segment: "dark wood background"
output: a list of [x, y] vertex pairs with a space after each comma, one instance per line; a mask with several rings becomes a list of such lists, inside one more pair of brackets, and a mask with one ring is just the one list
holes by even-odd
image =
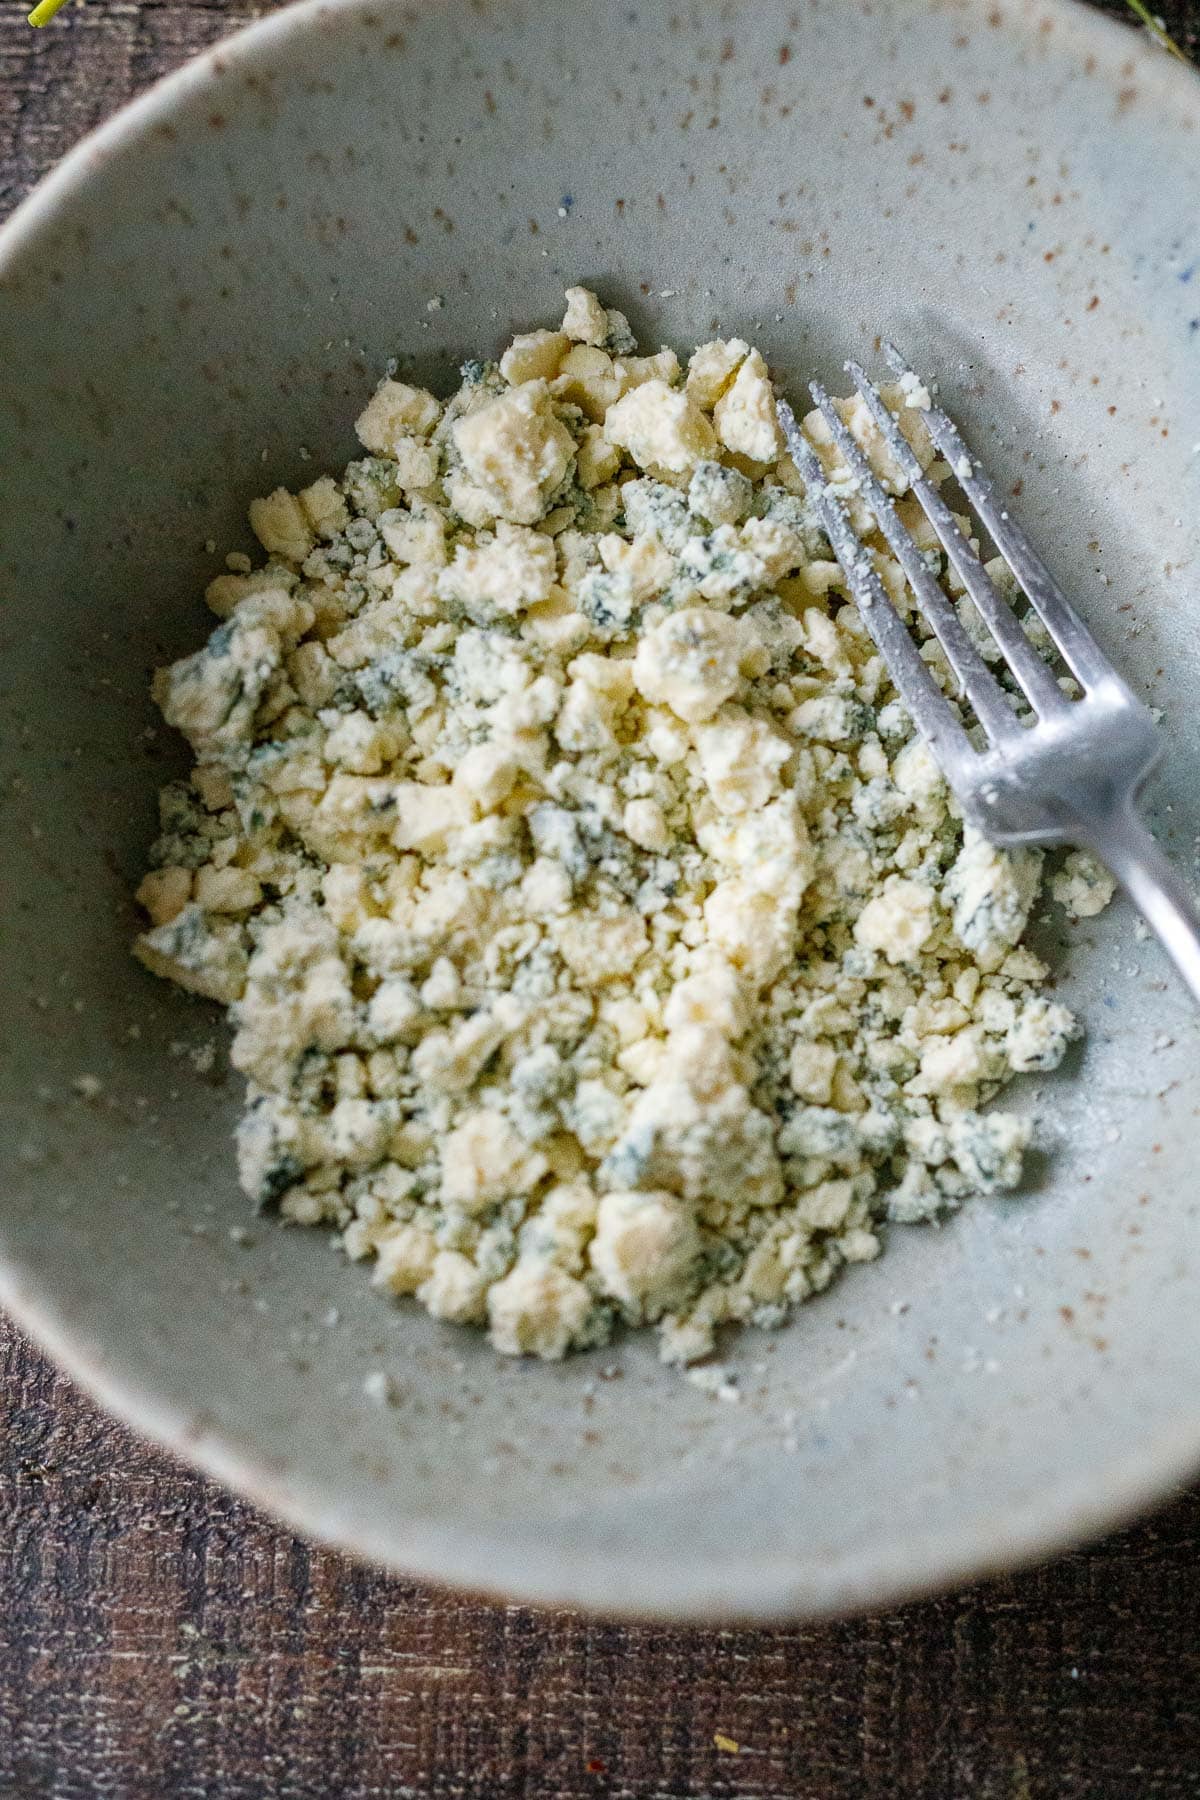
[[[1200, 1493], [1187, 1494], [1142, 1526], [1027, 1575], [866, 1620], [821, 1627], [695, 1632], [611, 1624], [474, 1602], [383, 1577], [302, 1542], [106, 1419], [0, 1317], [0, 1796], [28, 1800], [451, 1800], [756, 1796], [760, 1800], [1162, 1800], [1200, 1795]], [[0, 0], [0, 217], [80, 136], [190, 53], [265, 9], [240, 0], [71, 0], [50, 29], [30, 31], [21, 5]], [[1197, 54], [1200, 0], [1152, 0], [1184, 47]]]

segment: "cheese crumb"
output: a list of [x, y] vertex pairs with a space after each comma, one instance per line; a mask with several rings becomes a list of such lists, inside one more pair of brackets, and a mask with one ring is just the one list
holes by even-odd
[[1115, 894], [1116, 884], [1111, 874], [1090, 854], [1080, 851], [1069, 851], [1065, 857], [1061, 868], [1051, 876], [1050, 887], [1052, 896], [1073, 918], [1089, 918], [1095, 916], [1107, 906]]
[[686, 393], [671, 387], [660, 378], [654, 378], [637, 386], [608, 409], [604, 426], [609, 443], [627, 452], [635, 464], [643, 470], [675, 477], [688, 475], [699, 463], [715, 452], [716, 445], [711, 424]]

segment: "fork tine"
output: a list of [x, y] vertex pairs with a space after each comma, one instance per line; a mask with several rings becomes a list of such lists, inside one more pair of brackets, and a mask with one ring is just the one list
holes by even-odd
[[[1016, 521], [1012, 519], [953, 422], [939, 406], [921, 409], [935, 447], [949, 464], [967, 497], [1072, 671], [1084, 685], [1096, 685], [1116, 679], [1114, 669]], [[900, 377], [914, 374], [893, 343], [882, 346], [889, 365]]]
[[811, 497], [867, 627], [916, 726], [925, 737], [952, 786], [974, 752], [961, 723], [934, 680], [903, 620], [892, 606], [871, 561], [870, 554], [854, 532], [844, 508], [831, 491], [814, 448], [804, 439], [789, 403], [779, 399], [776, 411], [790, 452]]
[[927, 479], [916, 455], [879, 393], [858, 363], [848, 362], [845, 366], [886, 441], [890, 452], [906, 473], [914, 493], [941, 540], [968, 593], [1005, 656], [1011, 670], [1039, 714], [1046, 716], [1068, 704], [1049, 668], [1035, 650], [1008, 603], [1003, 598], [970, 548], [947, 505], [932, 482]]
[[855, 477], [859, 487], [905, 575], [928, 622], [940, 642], [982, 727], [994, 739], [1009, 737], [1022, 730], [1000, 686], [966, 632], [954, 608], [938, 584], [861, 449], [842, 420], [823, 385], [813, 381], [809, 389], [832, 434], [839, 453]]

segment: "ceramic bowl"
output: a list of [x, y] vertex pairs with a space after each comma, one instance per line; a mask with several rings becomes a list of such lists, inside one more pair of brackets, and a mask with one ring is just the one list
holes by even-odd
[[[390, 354], [414, 355], [420, 377], [445, 385], [458, 359], [559, 314], [563, 286], [581, 279], [627, 310], [644, 339], [685, 348], [719, 331], [754, 338], [785, 382], [825, 376], [890, 333], [933, 373], [1113, 656], [1162, 713], [1170, 757], [1153, 797], [1166, 842], [1190, 867], [1200, 829], [1197, 551], [1200, 375], [1200, 84], [1129, 32], [1066, 4], [722, 0], [486, 0], [414, 7], [391, 0], [322, 0], [290, 9], [198, 57], [73, 152], [6, 229], [0, 266], [5, 864], [0, 1295], [77, 1377], [128, 1420], [306, 1531], [405, 1572], [518, 1597], [673, 1618], [780, 1617], [881, 1604], [1044, 1554], [1158, 1497], [1200, 1461], [1200, 1307], [1196, 1306], [1200, 1064], [1193, 1007], [1125, 905], [1084, 926], [1041, 925], [1060, 989], [1088, 1023], [1086, 1047], [1025, 1095], [1040, 1113], [1042, 1153], [1021, 1196], [972, 1203], [945, 1230], [897, 1230], [883, 1259], [849, 1275], [778, 1334], [742, 1334], [723, 1347], [744, 1398], [728, 1405], [659, 1365], [648, 1337], [554, 1367], [501, 1361], [478, 1339], [383, 1298], [317, 1234], [249, 1220], [229, 1144], [240, 1084], [226, 1073], [223, 1019], [150, 978], [128, 955], [157, 784], [185, 764], [147, 696], [150, 667], [195, 647], [210, 627], [199, 596], [258, 493], [343, 465], [355, 416]], [[380, 1368], [394, 1379], [396, 1405], [372, 1404], [363, 1381]]]

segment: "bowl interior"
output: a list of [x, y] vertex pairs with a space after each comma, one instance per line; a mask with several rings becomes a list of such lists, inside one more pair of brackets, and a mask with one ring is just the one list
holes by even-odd
[[[1034, 1553], [1159, 1491], [1200, 1453], [1194, 1228], [1200, 1064], [1192, 1008], [1126, 906], [1072, 929], [1055, 913], [1040, 927], [1065, 997], [1085, 1015], [1089, 1040], [1068, 1068], [1025, 1092], [1045, 1120], [1037, 1177], [1019, 1198], [976, 1202], [943, 1231], [895, 1231], [886, 1258], [844, 1280], [781, 1333], [730, 1340], [744, 1400], [726, 1405], [663, 1369], [640, 1340], [556, 1367], [503, 1364], [474, 1338], [382, 1299], [316, 1235], [258, 1222], [248, 1245], [228, 1134], [238, 1108], [219, 1015], [155, 983], [127, 954], [156, 787], [184, 759], [149, 705], [149, 668], [196, 645], [210, 625], [198, 596], [226, 548], [246, 546], [246, 502], [352, 454], [351, 422], [389, 355], [444, 388], [458, 359], [557, 316], [563, 286], [581, 279], [627, 310], [650, 347], [737, 332], [756, 340], [783, 378], [827, 377], [887, 332], [933, 372], [989, 464], [1021, 491], [1020, 514], [1114, 656], [1164, 714], [1168, 761], [1153, 796], [1167, 843], [1191, 867], [1200, 826], [1196, 571], [1200, 426], [1198, 85], [1127, 35], [1069, 7], [697, 4], [572, 7], [543, 3], [421, 7], [348, 0], [297, 7], [201, 58], [73, 155], [11, 227], [0, 250], [2, 787], [6, 802], [3, 1295], [79, 1374], [126, 1414], [309, 1529], [414, 1572], [539, 1598], [689, 1616], [786, 1613], [877, 1601]], [[372, 1406], [362, 1382], [377, 1367], [395, 1376], [398, 1405]], [[216, 1040], [215, 1069], [199, 1073], [191, 1053]]]

